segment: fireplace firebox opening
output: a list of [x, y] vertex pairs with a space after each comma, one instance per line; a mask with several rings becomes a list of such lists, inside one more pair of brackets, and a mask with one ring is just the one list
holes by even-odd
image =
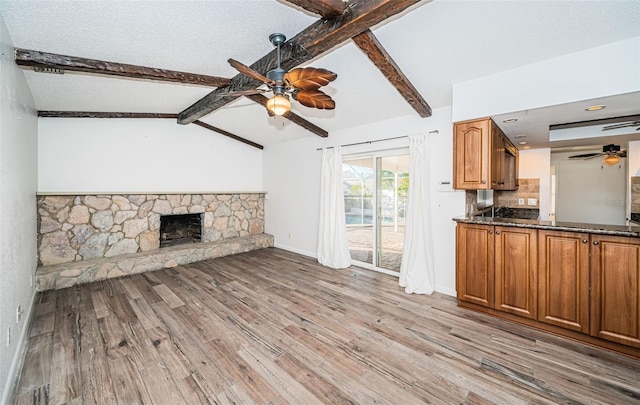
[[166, 215], [160, 216], [160, 248], [182, 244], [202, 242], [202, 230], [203, 214], [182, 214], [180, 215]]

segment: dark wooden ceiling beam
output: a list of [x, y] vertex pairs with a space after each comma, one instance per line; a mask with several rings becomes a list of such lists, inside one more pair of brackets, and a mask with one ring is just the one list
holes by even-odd
[[[328, 132], [292, 112], [289, 111], [283, 115], [283, 117], [296, 124], [321, 137], [328, 137]], [[266, 109], [269, 98], [261, 94], [255, 94], [251, 95], [244, 95], [248, 98], [257, 103], [263, 105]]]
[[351, 38], [355, 43], [369, 58], [379, 69], [385, 75], [389, 81], [416, 111], [422, 117], [431, 117], [432, 111], [426, 100], [420, 94], [393, 59], [384, 48], [377, 38], [369, 29]]
[[[98, 118], [121, 119], [143, 119], [147, 118], [154, 119], [176, 119], [178, 114], [172, 113], [151, 113], [129, 112], [100, 112], [78, 111], [38, 111], [38, 117], [59, 118]], [[231, 133], [198, 120], [192, 122], [194, 124], [248, 145], [260, 149], [265, 148], [261, 145]]]
[[262, 150], [264, 147], [261, 145], [246, 139], [233, 134], [229, 132], [213, 126], [201, 121], [197, 120], [192, 123], [209, 130], [215, 132], [233, 139], [251, 146]]
[[[322, 19], [308, 27], [286, 42], [282, 48], [282, 65], [283, 69], [289, 69], [320, 55], [375, 25], [403, 11], [416, 3], [432, 0], [350, 0], [344, 13], [337, 17], [329, 20]], [[231, 83], [228, 87], [216, 89], [186, 109], [179, 113], [178, 120], [179, 124], [188, 124], [218, 109], [235, 100], [239, 96], [225, 97], [225, 93], [240, 90], [247, 90], [258, 87], [261, 83], [242, 74], [238, 74], [231, 79]], [[263, 73], [276, 66], [276, 51], [274, 50], [250, 66], [253, 70]]]
[[128, 118], [137, 119], [141, 118], [166, 119], [176, 118], [178, 114], [172, 113], [146, 113], [124, 112], [100, 112], [78, 111], [38, 111], [38, 117], [67, 118]]
[[81, 72], [93, 74], [124, 77], [129, 78], [198, 85], [210, 87], [221, 87], [230, 85], [231, 79], [192, 73], [162, 69], [104, 61], [23, 49], [15, 49], [15, 60], [16, 64], [46, 71], [52, 70]]
[[286, 1], [312, 13], [317, 14], [326, 19], [334, 18], [342, 14], [345, 10], [346, 3], [342, 0], [286, 0]]

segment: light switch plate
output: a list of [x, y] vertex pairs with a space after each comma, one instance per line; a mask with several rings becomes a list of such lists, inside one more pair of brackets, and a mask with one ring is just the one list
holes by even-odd
[[518, 198], [518, 205], [524, 205], [525, 203], [525, 202], [524, 198]]
[[528, 198], [528, 205], [531, 206], [536, 206], [537, 204], [537, 199], [535, 198]]

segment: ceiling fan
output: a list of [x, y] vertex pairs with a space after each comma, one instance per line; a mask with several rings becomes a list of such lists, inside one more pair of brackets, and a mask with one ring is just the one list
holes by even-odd
[[581, 159], [586, 160], [601, 156], [604, 156], [603, 162], [609, 165], [613, 165], [619, 162], [621, 158], [626, 158], [627, 154], [626, 150], [620, 150], [620, 145], [609, 144], [602, 147], [602, 152], [589, 153], [570, 156], [569, 155], [569, 159]]
[[270, 115], [282, 115], [290, 111], [291, 105], [289, 95], [302, 105], [313, 108], [330, 110], [335, 108], [335, 101], [328, 95], [319, 89], [337, 78], [337, 74], [325, 69], [309, 67], [303, 68], [295, 68], [288, 71], [281, 68], [280, 46], [286, 41], [285, 35], [278, 33], [269, 35], [269, 40], [277, 49], [277, 67], [271, 70], [264, 75], [234, 59], [228, 59], [229, 64], [241, 73], [256, 80], [260, 81], [267, 85], [270, 90], [260, 90], [260, 89], [227, 93], [227, 95], [246, 95], [260, 93], [266, 91], [272, 91], [274, 96], [267, 101], [267, 109]]

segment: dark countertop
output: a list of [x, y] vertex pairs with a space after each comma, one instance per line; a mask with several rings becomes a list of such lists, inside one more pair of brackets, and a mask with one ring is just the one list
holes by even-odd
[[508, 226], [514, 227], [573, 232], [583, 232], [593, 234], [610, 235], [640, 238], [640, 226], [631, 224], [629, 226], [621, 225], [607, 225], [583, 223], [549, 221], [511, 218], [505, 218], [483, 217], [470, 215], [470, 216], [452, 218], [455, 222], [485, 225]]

